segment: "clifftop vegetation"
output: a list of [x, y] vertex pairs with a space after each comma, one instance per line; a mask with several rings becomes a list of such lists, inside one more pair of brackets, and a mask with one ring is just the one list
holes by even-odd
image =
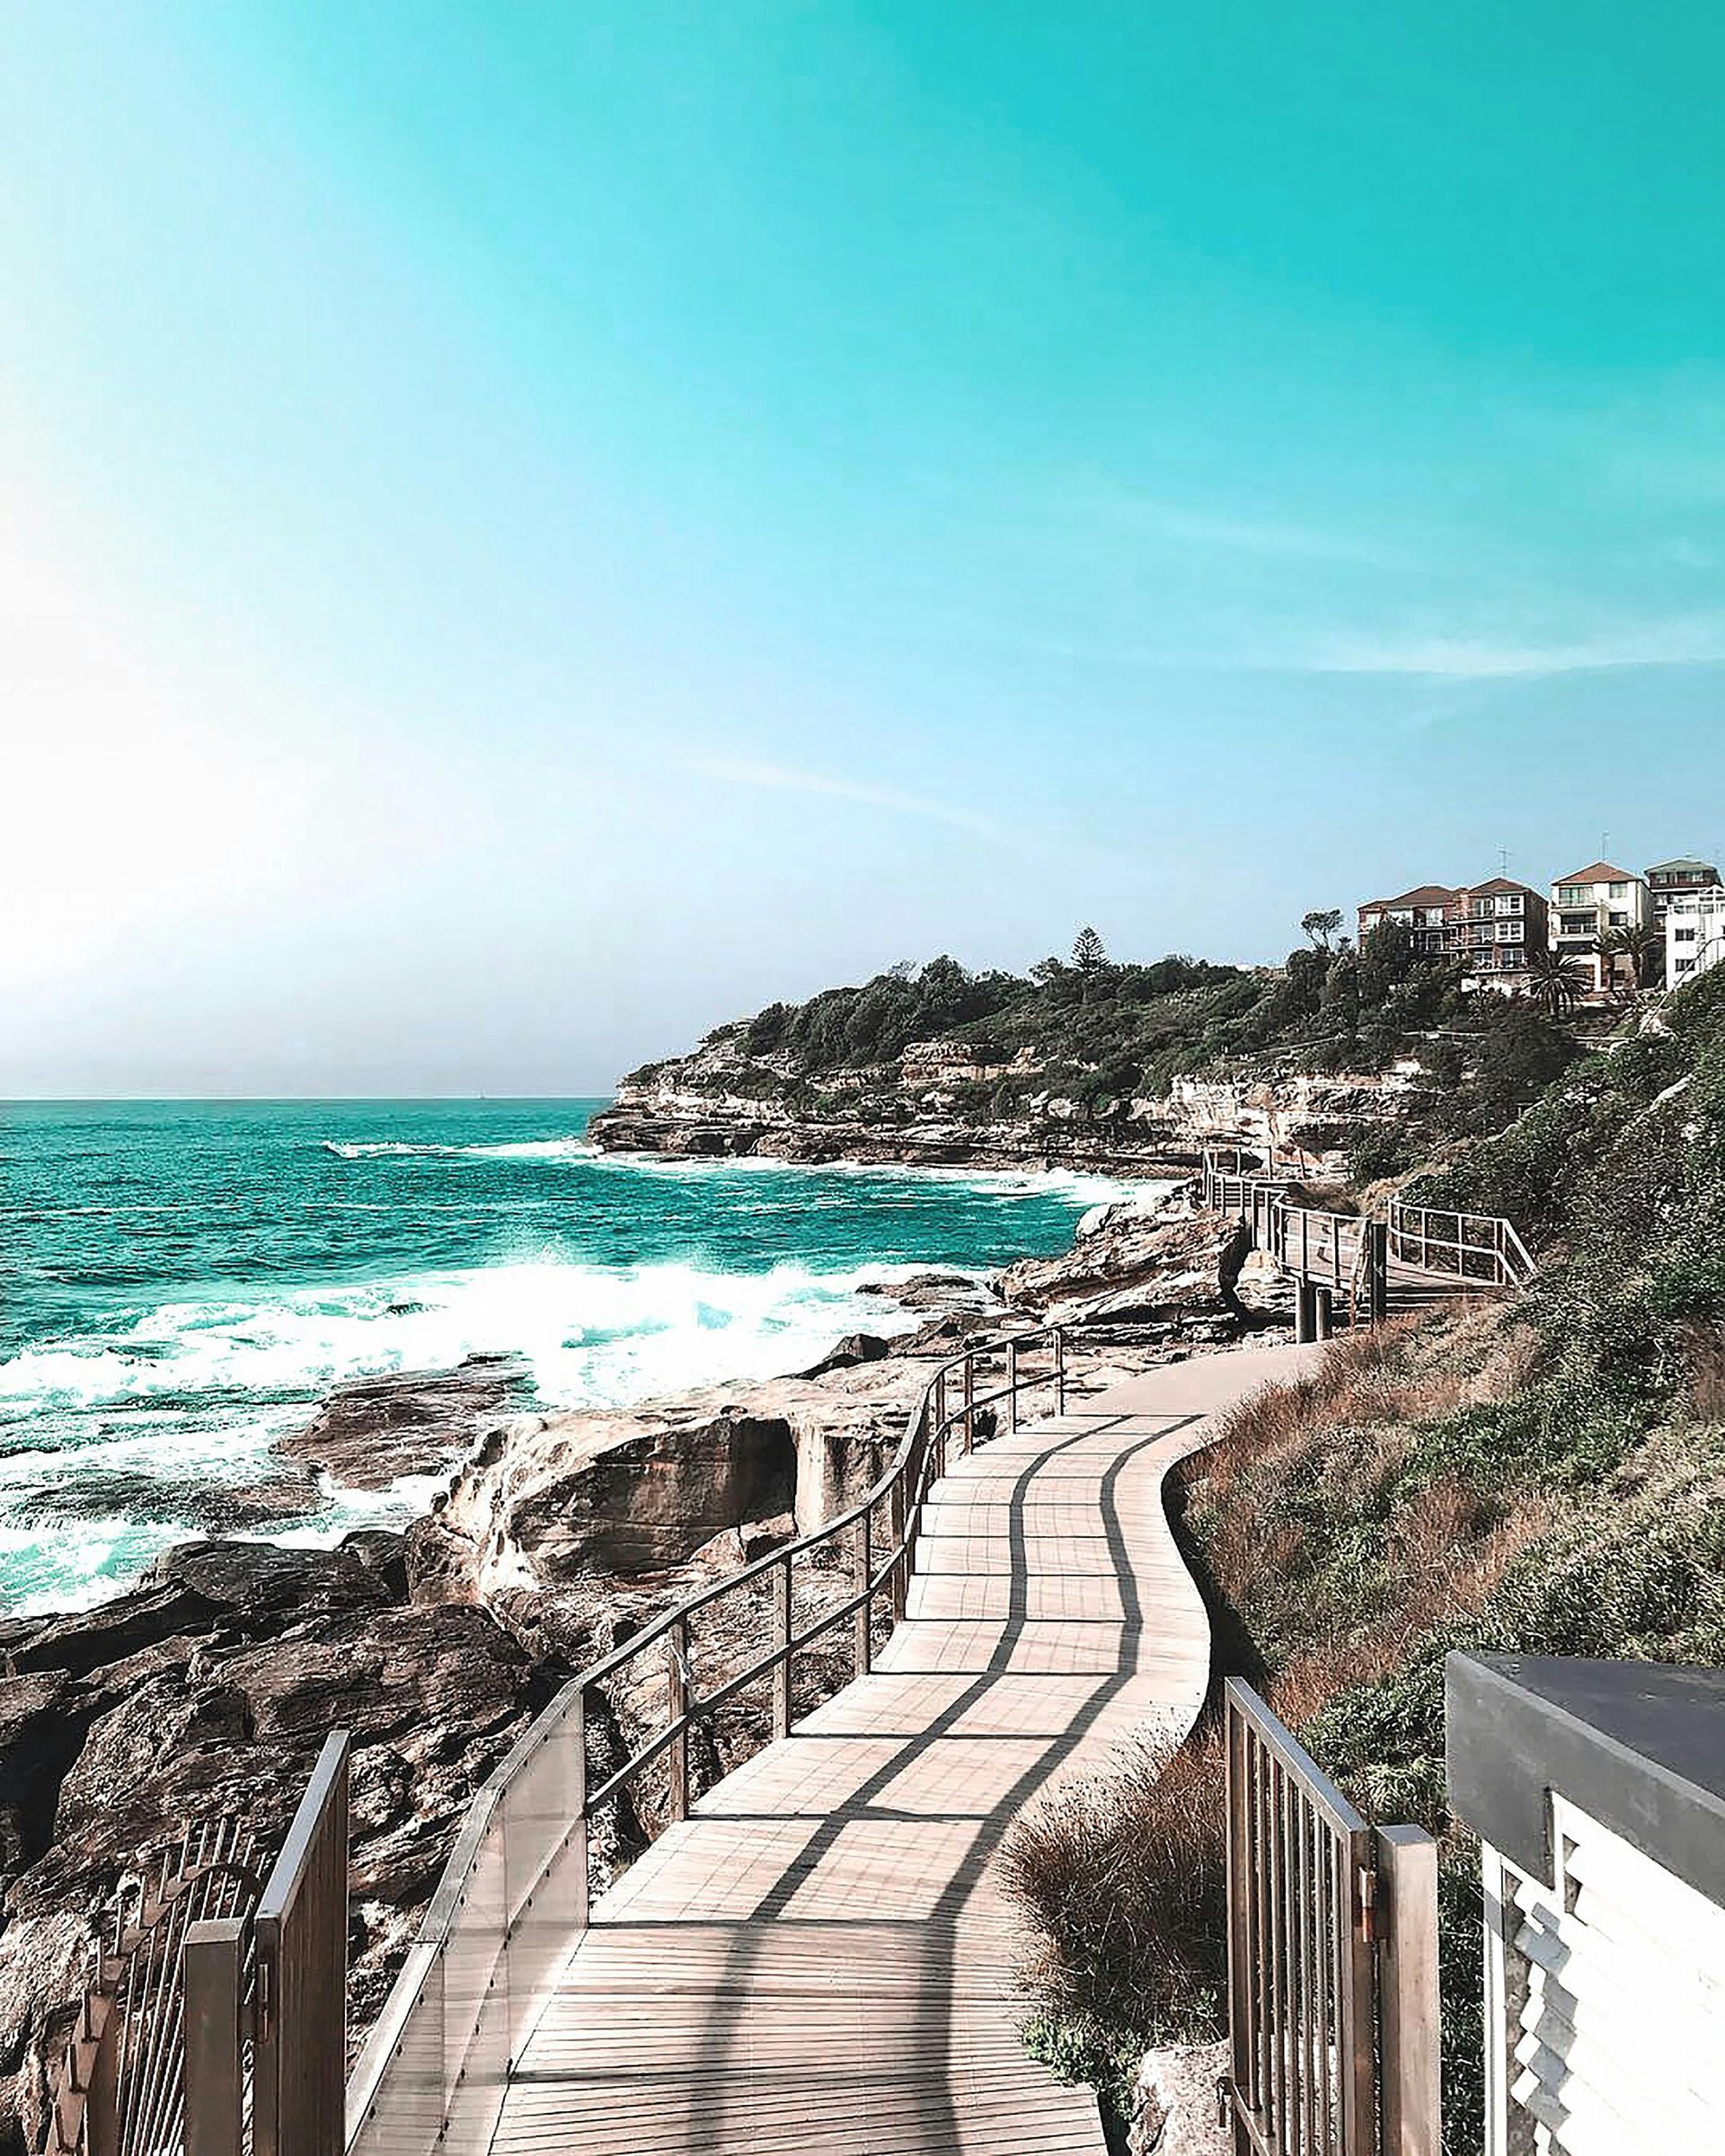
[[[1048, 957], [1021, 976], [997, 970], [972, 972], [949, 956], [897, 966], [858, 986], [831, 987], [800, 1003], [776, 1003], [711, 1035], [704, 1047], [728, 1052], [722, 1086], [751, 1099], [815, 1100], [842, 1074], [877, 1074], [883, 1091], [897, 1083], [898, 1061], [914, 1043], [945, 1042], [986, 1074], [971, 1086], [972, 1106], [1010, 1117], [1054, 1089], [1096, 1118], [1123, 1119], [1133, 1101], [1161, 1098], [1181, 1074], [1375, 1071], [1417, 1057], [1445, 1103], [1444, 1118], [1425, 1136], [1498, 1127], [1576, 1053], [1572, 1034], [1524, 1003], [1463, 992], [1460, 966], [1420, 956], [1403, 930], [1385, 923], [1357, 947], [1333, 941], [1338, 915], [1307, 915], [1308, 943], [1291, 951], [1281, 967], [1248, 969], [1173, 953], [1149, 963], [1114, 961], [1093, 929], [1082, 932], [1068, 959]], [[632, 1075], [638, 1084], [672, 1074], [699, 1086], [694, 1058], [650, 1066]], [[1395, 1152], [1362, 1158], [1364, 1176], [1411, 1164], [1405, 1140]]]

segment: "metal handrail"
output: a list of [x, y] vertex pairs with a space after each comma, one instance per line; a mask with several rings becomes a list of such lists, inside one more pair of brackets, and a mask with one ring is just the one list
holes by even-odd
[[[1283, 1179], [1233, 1173], [1219, 1166], [1214, 1151], [1207, 1151], [1202, 1180], [1203, 1202], [1217, 1209], [1244, 1215], [1259, 1247], [1268, 1250], [1287, 1270], [1340, 1288], [1341, 1259], [1350, 1226], [1360, 1237], [1349, 1270], [1348, 1293], [1358, 1297], [1362, 1269], [1368, 1262], [1371, 1224], [1363, 1217], [1290, 1205]], [[1535, 1275], [1536, 1263], [1511, 1221], [1504, 1217], [1408, 1205], [1398, 1199], [1389, 1205], [1384, 1230], [1390, 1251], [1398, 1261], [1457, 1279], [1508, 1287], [1526, 1286]], [[1454, 1223], [1454, 1233], [1446, 1233], [1438, 1223]]]
[[[789, 1734], [792, 1668], [799, 1654], [848, 1622], [854, 1627], [856, 1674], [871, 1666], [875, 1605], [884, 1599], [893, 1622], [902, 1619], [925, 1503], [956, 1433], [965, 1452], [974, 1448], [984, 1411], [1007, 1402], [1006, 1427], [1017, 1428], [1022, 1395], [1052, 1386], [1055, 1413], [1064, 1413], [1066, 1392], [1066, 1330], [1046, 1324], [997, 1335], [935, 1365], [923, 1386], [890, 1463], [864, 1496], [818, 1528], [693, 1593], [561, 1688], [475, 1794], [412, 1948], [348, 2081], [347, 2142], [352, 2149], [376, 2111], [392, 2063], [418, 2046], [413, 2027], [482, 1869], [498, 1856], [499, 1828], [507, 1826], [509, 1799], [546, 1746], [566, 1746], [568, 1804], [553, 1820], [536, 1814], [542, 1841], [518, 1878], [518, 1857], [506, 1849], [496, 1895], [500, 1958], [556, 1871], [566, 1867], [571, 1930], [582, 1930], [588, 1918], [587, 1838], [590, 1820], [656, 1763], [668, 1760], [668, 1825], [686, 1817], [689, 1792], [687, 1739], [693, 1727], [752, 1684], [772, 1679], [774, 1736]], [[655, 1649], [665, 1658], [666, 1721], [594, 1787], [586, 1772], [587, 1695]], [[777, 1636], [769, 1648], [707, 1692], [700, 1691], [689, 1655], [689, 1620], [730, 1595], [744, 1595], [771, 1578]], [[854, 1541], [854, 1591], [801, 1627], [792, 1621], [793, 1562], [848, 1537]], [[435, 2141], [448, 2122], [443, 2113], [466, 2075], [466, 2063], [444, 2059]], [[509, 2059], [519, 2055], [519, 2036], [540, 2005], [510, 1999]], [[995, 1390], [978, 1388], [979, 1366], [1004, 1355], [1006, 1381]], [[871, 1527], [880, 1507], [889, 1507], [889, 1530], [878, 1548]], [[1051, 1357], [1045, 1366], [1026, 1368], [1027, 1351]], [[461, 2039], [471, 2048], [481, 2041], [476, 2024]], [[417, 2083], [422, 2090], [427, 2069], [416, 2064]]]
[[[1455, 1209], [1420, 1206], [1395, 1200], [1389, 1208], [1389, 1228], [1393, 1251], [1403, 1262], [1419, 1264], [1422, 1269], [1454, 1273], [1456, 1277], [1478, 1277], [1467, 1268], [1470, 1258], [1487, 1260], [1494, 1284], [1509, 1286], [1523, 1285], [1533, 1277], [1535, 1263], [1513, 1224], [1505, 1217], [1468, 1213]], [[1453, 1233], [1433, 1224], [1454, 1223]], [[1432, 1263], [1434, 1250], [1440, 1261]]]

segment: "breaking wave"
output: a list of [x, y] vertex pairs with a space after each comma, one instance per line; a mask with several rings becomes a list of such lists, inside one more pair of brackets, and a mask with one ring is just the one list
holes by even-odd
[[388, 1157], [446, 1159], [549, 1161], [589, 1161], [598, 1158], [598, 1149], [582, 1138], [562, 1137], [551, 1139], [482, 1144], [459, 1144], [388, 1141], [354, 1141], [322, 1140], [323, 1149], [341, 1159], [351, 1161]]

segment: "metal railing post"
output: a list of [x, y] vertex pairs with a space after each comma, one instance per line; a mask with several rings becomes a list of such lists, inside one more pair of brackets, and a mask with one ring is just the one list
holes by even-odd
[[[1234, 2088], [1247, 2105], [1252, 2103], [1254, 2089], [1252, 1999], [1254, 1975], [1250, 1901], [1254, 1882], [1248, 1843], [1247, 1756], [1244, 1726], [1231, 1699], [1225, 1708], [1225, 1755], [1227, 1943], [1231, 2063]], [[1230, 2107], [1234, 2156], [1253, 2156], [1251, 2138], [1243, 2119]]]
[[[792, 1659], [792, 1560], [785, 1558], [773, 1570], [774, 1626], [778, 1655], [772, 1674], [773, 1728], [775, 1740], [789, 1736], [791, 1723]], [[897, 1509], [902, 1511], [902, 1492], [895, 1489], [899, 1501]]]
[[571, 1901], [572, 1928], [583, 1931], [588, 1928], [590, 1914], [588, 1858], [588, 1776], [586, 1696], [584, 1689], [577, 1693], [569, 1711], [575, 1722], [572, 1784], [571, 1794], [572, 1816], [569, 1834], [569, 1860], [574, 1874], [574, 1890]]
[[1387, 1230], [1383, 1223], [1367, 1222], [1365, 1230], [1368, 1243], [1367, 1277], [1369, 1320], [1374, 1325], [1383, 1322], [1388, 1313], [1388, 1283]]
[[675, 1731], [668, 1749], [668, 1784], [667, 1817], [669, 1824], [680, 1823], [687, 1818], [689, 1796], [687, 1722], [689, 1699], [688, 1631], [686, 1620], [679, 1616], [673, 1622], [667, 1636], [667, 1685], [668, 1727]]
[[1057, 1328], [1054, 1334], [1056, 1407], [1057, 1418], [1065, 1417], [1066, 1402], [1066, 1384], [1064, 1329]]
[[889, 1499], [889, 1530], [895, 1552], [890, 1580], [891, 1610], [895, 1626], [903, 1621], [906, 1612], [907, 1595], [908, 1551], [906, 1531], [907, 1512], [903, 1476], [893, 1483]]
[[857, 1523], [854, 1552], [854, 1591], [862, 1597], [854, 1618], [854, 1667], [857, 1677], [868, 1674], [871, 1666], [871, 1621], [872, 1597], [869, 1585], [872, 1568], [870, 1514], [865, 1508]]
[[185, 2111], [184, 2141], [185, 2156], [242, 2156], [243, 2097], [241, 2019], [242, 1954], [244, 1927], [237, 1918], [194, 1922], [187, 1928], [183, 1948]]
[[934, 1440], [936, 1447], [936, 1478], [943, 1477], [947, 1471], [948, 1454], [948, 1434], [946, 1410], [945, 1371], [943, 1367], [937, 1371], [934, 1380], [933, 1405]]
[[1008, 1371], [1007, 1374], [1008, 1391], [1009, 1429], [1015, 1433], [1019, 1427], [1019, 1345], [1017, 1338], [1009, 1340], [1007, 1350]]
[[962, 1378], [964, 1430], [964, 1452], [967, 1456], [975, 1451], [976, 1442], [974, 1409], [975, 1378], [975, 1358], [972, 1353], [967, 1352], [964, 1358]]

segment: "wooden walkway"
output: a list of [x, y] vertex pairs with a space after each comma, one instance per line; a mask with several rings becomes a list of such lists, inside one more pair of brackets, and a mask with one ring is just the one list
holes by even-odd
[[705, 1795], [603, 1897], [511, 2080], [493, 2147], [506, 2156], [1103, 2156], [1095, 2104], [1088, 2091], [1059, 2086], [1023, 2054], [1011, 1986], [1011, 1919], [989, 1866], [1004, 1831], [1031, 1798], [1138, 1729], [1183, 1736], [1204, 1697], [1210, 1654], [1206, 1613], [1168, 1532], [1161, 1489], [1166, 1468], [1203, 1441], [1206, 1414], [1303, 1366], [1308, 1350], [1281, 1348], [1201, 1357], [1119, 1385], [958, 1462], [932, 1495], [908, 1610], [875, 1667]]

